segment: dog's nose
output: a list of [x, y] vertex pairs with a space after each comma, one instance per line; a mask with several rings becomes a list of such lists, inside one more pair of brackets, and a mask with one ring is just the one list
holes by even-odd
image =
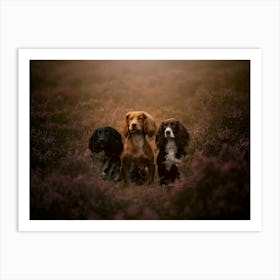
[[135, 129], [136, 127], [136, 123], [132, 123], [132, 128]]
[[166, 133], [167, 136], [169, 136], [171, 132], [169, 131], [171, 130], [167, 130]]
[[103, 143], [105, 139], [103, 138], [99, 138], [99, 143]]

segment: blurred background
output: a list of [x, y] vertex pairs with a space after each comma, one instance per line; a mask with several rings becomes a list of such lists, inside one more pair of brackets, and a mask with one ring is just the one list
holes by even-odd
[[[250, 219], [250, 61], [181, 61], [132, 61], [128, 61], [30, 61], [30, 87], [31, 157], [30, 215], [31, 219]], [[158, 125], [167, 118], [176, 118], [189, 130], [191, 139], [183, 165], [180, 166], [181, 180], [170, 186], [163, 188], [158, 185], [156, 177], [153, 186], [133, 186], [124, 190], [119, 183], [104, 181], [98, 176], [97, 165], [91, 161], [88, 140], [95, 128], [105, 125], [111, 126], [122, 132], [126, 112], [141, 109], [151, 114]]]

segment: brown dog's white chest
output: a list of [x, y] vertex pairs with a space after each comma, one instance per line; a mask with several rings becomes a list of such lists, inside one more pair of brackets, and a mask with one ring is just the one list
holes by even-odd
[[172, 156], [176, 157], [175, 156], [177, 152], [177, 147], [175, 142], [173, 141], [175, 140], [169, 139], [167, 143], [165, 149], [165, 153], [166, 151], [167, 155]]
[[133, 155], [133, 157], [139, 157], [144, 156], [147, 145], [145, 145], [145, 140], [144, 135], [141, 135], [136, 134], [132, 135], [126, 140], [125, 145], [125, 154]]
[[142, 150], [144, 146], [144, 136], [142, 135], [134, 135], [132, 139], [133, 143], [135, 147]]
[[175, 164], [181, 163], [181, 160], [180, 160], [176, 158], [177, 148], [175, 141], [173, 139], [169, 139], [166, 145], [165, 150], [165, 151], [167, 154], [165, 157], [165, 161], [166, 169], [169, 170], [173, 164], [177, 165]]

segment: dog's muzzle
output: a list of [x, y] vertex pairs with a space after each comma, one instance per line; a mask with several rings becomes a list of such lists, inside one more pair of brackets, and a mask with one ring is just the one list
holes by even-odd
[[171, 128], [167, 127], [169, 128], [166, 128], [164, 132], [165, 138], [175, 138], [175, 136]]
[[142, 130], [138, 128], [137, 124], [133, 123], [134, 124], [131, 124], [129, 128], [129, 132], [132, 134], [138, 134], [142, 133]]

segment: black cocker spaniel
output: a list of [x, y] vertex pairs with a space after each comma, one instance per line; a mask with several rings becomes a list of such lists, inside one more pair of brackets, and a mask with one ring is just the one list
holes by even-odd
[[[89, 148], [92, 153], [92, 160], [98, 160], [100, 163], [100, 171], [102, 178], [114, 181], [119, 181], [122, 179], [121, 170], [121, 159], [120, 157], [123, 150], [123, 145], [121, 135], [117, 130], [111, 127], [107, 126], [103, 126], [96, 129], [93, 133], [89, 140]], [[99, 157], [95, 157], [97, 153]]]

